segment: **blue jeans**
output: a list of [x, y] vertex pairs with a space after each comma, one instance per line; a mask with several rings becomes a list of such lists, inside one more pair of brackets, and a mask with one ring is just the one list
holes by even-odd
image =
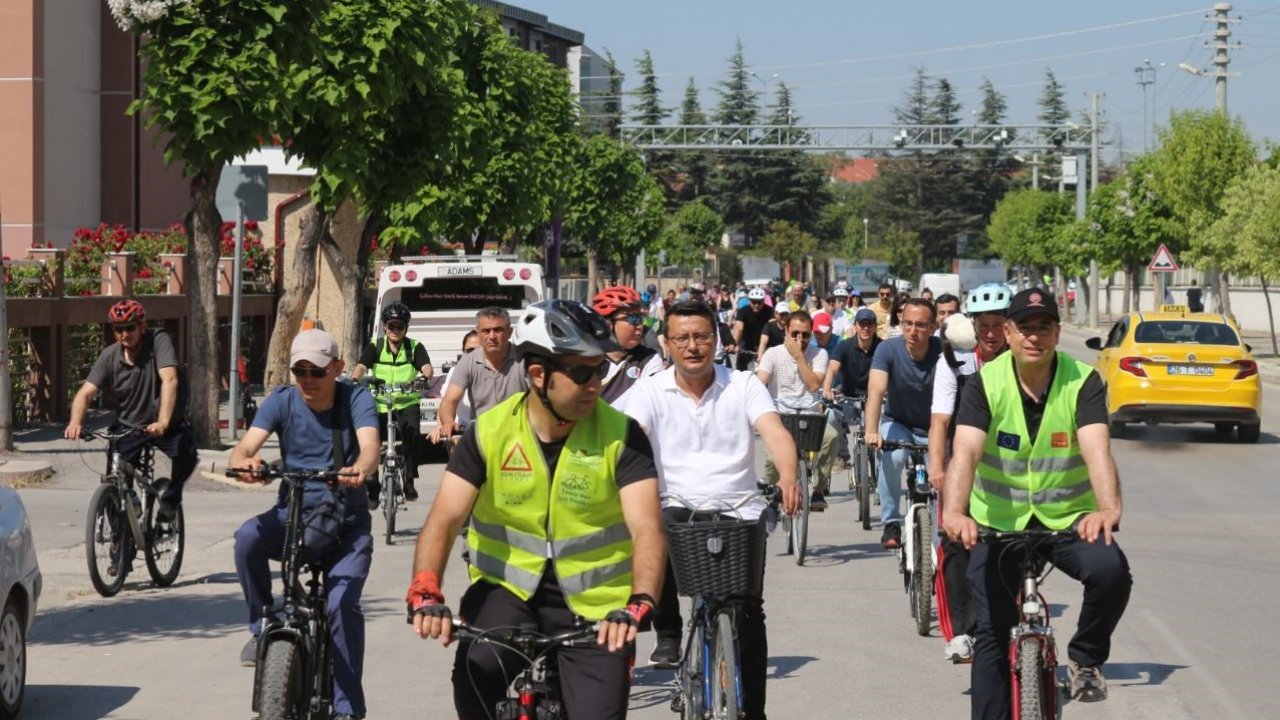
[[[909, 451], [900, 449], [881, 453], [877, 469], [878, 490], [881, 506], [881, 519], [883, 524], [902, 523], [903, 517], [900, 506], [903, 492], [903, 470], [909, 459]], [[927, 431], [917, 432], [902, 423], [883, 417], [879, 426], [879, 434], [883, 440], [923, 443], [928, 442]]]
[[[332, 641], [334, 685], [334, 712], [365, 716], [366, 710], [362, 681], [365, 640], [364, 614], [359, 600], [370, 570], [373, 548], [369, 513], [364, 511], [345, 518], [339, 549], [324, 566], [324, 582]], [[267, 560], [279, 560], [283, 549], [286, 509], [277, 507], [247, 520], [235, 533], [235, 566], [248, 606], [251, 632], [256, 636], [261, 630], [263, 608], [272, 604], [272, 577]]]

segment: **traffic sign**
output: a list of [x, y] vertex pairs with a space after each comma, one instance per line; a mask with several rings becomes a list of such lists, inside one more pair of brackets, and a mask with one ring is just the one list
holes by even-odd
[[1179, 268], [1172, 254], [1166, 246], [1162, 243], [1154, 255], [1148, 267], [1148, 271], [1153, 272], [1176, 272]]

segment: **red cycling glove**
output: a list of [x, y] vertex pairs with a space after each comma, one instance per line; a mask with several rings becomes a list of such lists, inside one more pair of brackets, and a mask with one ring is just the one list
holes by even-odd
[[445, 600], [440, 588], [439, 576], [433, 571], [423, 571], [414, 576], [406, 596], [406, 602], [411, 615], [431, 606], [443, 606]]

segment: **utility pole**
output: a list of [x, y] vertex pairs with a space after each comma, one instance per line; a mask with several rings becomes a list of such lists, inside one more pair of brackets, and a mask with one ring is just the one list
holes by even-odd
[[[1100, 156], [1099, 127], [1099, 110], [1100, 94], [1093, 92], [1092, 97], [1090, 121], [1091, 131], [1090, 182], [1088, 188], [1090, 193], [1096, 191], [1098, 185]], [[1089, 271], [1090, 295], [1088, 306], [1088, 323], [1090, 328], [1098, 328], [1100, 324], [1100, 301], [1101, 293], [1099, 268], [1096, 256], [1090, 259]]]
[[1143, 64], [1134, 68], [1137, 78], [1137, 84], [1142, 87], [1143, 99], [1143, 106], [1144, 152], [1151, 152], [1149, 135], [1153, 119], [1149, 117], [1148, 92], [1148, 87], [1155, 83], [1156, 68], [1152, 66], [1149, 59], [1144, 59]]
[[[12, 431], [12, 404], [10, 379], [11, 367], [10, 347], [8, 340], [7, 311], [7, 298], [2, 278], [0, 278], [0, 340], [4, 341], [0, 348], [0, 452], [7, 452], [13, 450]], [[3, 264], [0, 260], [0, 276], [3, 276]]]
[[[1213, 59], [1215, 83], [1217, 112], [1225, 116], [1227, 112], [1227, 90], [1228, 66], [1230, 62], [1230, 50], [1240, 48], [1239, 44], [1230, 43], [1232, 19], [1228, 16], [1233, 6], [1229, 3], [1222, 2], [1213, 4], [1214, 19], [1216, 24], [1213, 41], [1205, 44], [1216, 51]], [[1225, 281], [1216, 263], [1211, 263], [1206, 270], [1206, 285], [1212, 285], [1218, 311], [1227, 314], [1231, 313], [1230, 300]]]

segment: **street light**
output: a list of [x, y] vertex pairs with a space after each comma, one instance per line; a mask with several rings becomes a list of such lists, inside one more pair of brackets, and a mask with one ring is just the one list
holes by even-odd
[[771, 74], [767, 79], [762, 77], [754, 71], [749, 71], [749, 74], [755, 79], [761, 82], [762, 86], [762, 94], [766, 92], [769, 84], [780, 77], [778, 73]]
[[868, 248], [869, 219], [870, 218], [865, 217], [862, 219], [864, 226], [864, 251]]

